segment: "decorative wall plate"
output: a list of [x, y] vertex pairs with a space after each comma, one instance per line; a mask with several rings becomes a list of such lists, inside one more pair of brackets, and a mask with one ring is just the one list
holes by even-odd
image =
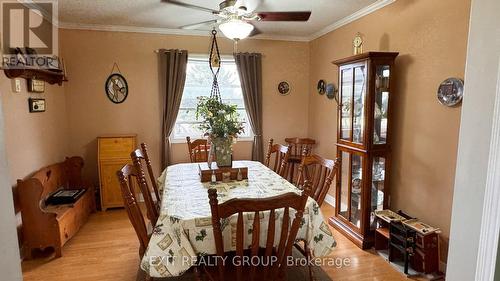
[[318, 81], [317, 86], [317, 92], [322, 95], [326, 93], [326, 81], [322, 79]]
[[128, 85], [126, 80], [121, 74], [117, 73], [112, 73], [107, 79], [105, 85], [105, 89], [107, 97], [114, 103], [117, 104], [121, 103], [125, 101], [128, 95]]
[[288, 95], [290, 93], [291, 89], [290, 84], [286, 81], [282, 81], [278, 84], [277, 88], [278, 92], [282, 95]]
[[454, 106], [458, 104], [462, 101], [463, 95], [463, 80], [456, 78], [448, 78], [441, 83], [438, 89], [437, 96], [438, 99], [441, 104], [450, 107]]
[[326, 95], [328, 99], [336, 99], [336, 92], [335, 85], [332, 83], [330, 83], [326, 85]]

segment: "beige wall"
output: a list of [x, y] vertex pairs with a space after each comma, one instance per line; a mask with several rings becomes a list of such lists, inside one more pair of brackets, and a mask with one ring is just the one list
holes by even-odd
[[[468, 24], [470, 4], [469, 0], [456, 1], [452, 0], [435, 1], [431, 0], [399, 1], [311, 42], [310, 46], [311, 58], [310, 91], [314, 92], [318, 79], [326, 79], [338, 85], [336, 68], [330, 61], [352, 55], [352, 39], [357, 32], [361, 32], [365, 38], [364, 51], [396, 51], [401, 53], [396, 61], [396, 75], [397, 83], [394, 95], [395, 99], [393, 133], [393, 163], [391, 179], [392, 193], [392, 209], [396, 210], [401, 209], [443, 230], [443, 252], [446, 252], [450, 226], [451, 209], [461, 107], [450, 108], [440, 105], [436, 98], [436, 90], [440, 82], [449, 77], [464, 77]], [[319, 140], [318, 152], [328, 157], [335, 157], [336, 127], [336, 103], [316, 94], [310, 97], [309, 135]]]
[[[159, 166], [160, 121], [161, 107], [159, 100], [157, 55], [153, 51], [159, 48], [173, 48], [186, 49], [192, 53], [209, 53], [209, 37], [182, 36], [113, 32], [83, 31], [75, 30], [60, 30], [61, 48], [68, 72], [69, 80], [65, 87], [70, 131], [70, 150], [72, 154], [83, 155], [87, 161], [87, 173], [97, 182], [96, 147], [96, 137], [101, 134], [130, 133], [138, 133], [138, 141], [148, 143], [151, 148], [155, 168]], [[306, 136], [308, 121], [309, 43], [262, 40], [245, 40], [238, 44], [238, 51], [259, 52], [263, 54], [263, 92], [264, 142], [273, 137], [279, 142], [288, 136]], [[104, 93], [104, 83], [111, 71], [114, 61], [118, 63], [121, 71], [128, 81], [130, 91], [128, 99], [122, 104], [117, 105], [110, 102]], [[173, 144], [173, 162], [188, 162], [187, 148], [185, 144]], [[251, 143], [239, 142], [235, 147], [235, 159], [249, 159], [251, 154]], [[292, 94], [284, 97], [278, 95], [275, 88], [280, 80], [288, 80], [293, 87]], [[221, 39], [219, 44], [222, 54], [229, 54], [233, 53], [233, 45], [229, 40]]]
[[[68, 137], [67, 116], [64, 89], [63, 87], [46, 84], [45, 94], [32, 94], [27, 92], [27, 85], [25, 79], [21, 79], [22, 92], [18, 93], [13, 92], [14, 80], [7, 79], [2, 72], [0, 78], [0, 94], [2, 99], [5, 127], [5, 144], [7, 148], [7, 158], [12, 185], [14, 185], [17, 179], [23, 178], [32, 172], [42, 167], [52, 163], [63, 161], [68, 152], [67, 141]], [[29, 113], [28, 106], [28, 97], [42, 98], [46, 98], [46, 112], [42, 113]]]

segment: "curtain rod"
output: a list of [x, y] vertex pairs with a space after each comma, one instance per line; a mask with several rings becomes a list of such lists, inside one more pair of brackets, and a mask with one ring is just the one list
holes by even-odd
[[[204, 58], [204, 57], [208, 57], [209, 53], [189, 53], [188, 56]], [[161, 50], [169, 51], [167, 50], [169, 49], [157, 49], [153, 50], [154, 53], [159, 54]], [[233, 53], [229, 54], [221, 54], [221, 57], [231, 57], [235, 54]], [[265, 55], [261, 53], [261, 57], [265, 58]], [[245, 53], [247, 52], [242, 52]], [[251, 53], [253, 52], [248, 52]]]

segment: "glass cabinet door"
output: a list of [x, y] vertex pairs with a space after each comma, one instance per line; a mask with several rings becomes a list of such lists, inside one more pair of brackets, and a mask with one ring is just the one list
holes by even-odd
[[364, 65], [354, 68], [354, 85], [353, 106], [352, 110], [353, 112], [353, 134], [352, 141], [356, 143], [363, 143], [364, 139], [364, 107], [365, 103], [366, 83], [366, 67]]
[[352, 107], [353, 85], [353, 71], [351, 67], [347, 69], [341, 69], [341, 105], [340, 138], [344, 140], [350, 140], [351, 133], [352, 129]]
[[338, 201], [339, 201], [337, 208], [339, 208], [339, 214], [347, 220], [349, 217], [348, 207], [349, 185], [350, 178], [349, 176], [351, 157], [350, 159], [350, 154], [346, 152], [342, 152], [341, 157], [341, 162], [340, 185], [340, 192]]
[[387, 140], [388, 108], [389, 93], [390, 69], [390, 65], [379, 65], [376, 67], [375, 88], [375, 94], [374, 117], [374, 121], [373, 144], [386, 144]]
[[372, 172], [371, 195], [370, 227], [373, 231], [376, 227], [376, 223], [374, 212], [376, 210], [383, 210], [384, 208], [385, 179], [386, 163], [386, 159], [383, 157], [373, 157]]
[[363, 156], [351, 152], [341, 151], [340, 155], [341, 159], [341, 164], [340, 171], [338, 200], [337, 207], [339, 210], [338, 214], [358, 228], [361, 228], [362, 208], [362, 204]]
[[362, 156], [355, 154], [351, 154], [351, 181], [350, 204], [351, 209], [349, 221], [353, 224], [359, 228], [361, 225], [362, 210], [361, 208], [362, 201], [361, 203], [362, 197], [362, 173], [363, 169], [362, 164]]

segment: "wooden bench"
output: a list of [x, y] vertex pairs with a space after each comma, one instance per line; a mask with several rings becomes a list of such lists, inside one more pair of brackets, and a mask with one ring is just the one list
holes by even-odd
[[[86, 222], [88, 217], [91, 212], [95, 211], [95, 200], [93, 187], [82, 179], [81, 173], [84, 163], [82, 157], [69, 157], [65, 161], [42, 168], [24, 180], [18, 180], [18, 190], [21, 213], [23, 224], [23, 245], [24, 257], [27, 259], [32, 259], [32, 249], [44, 249], [51, 247], [54, 249], [56, 257], [62, 257], [62, 246], [75, 235], [82, 225]], [[87, 189], [84, 195], [78, 199], [75, 203], [70, 205], [48, 206], [45, 203], [45, 199], [52, 193], [60, 188], [65, 189], [72, 189], [83, 188]]]

